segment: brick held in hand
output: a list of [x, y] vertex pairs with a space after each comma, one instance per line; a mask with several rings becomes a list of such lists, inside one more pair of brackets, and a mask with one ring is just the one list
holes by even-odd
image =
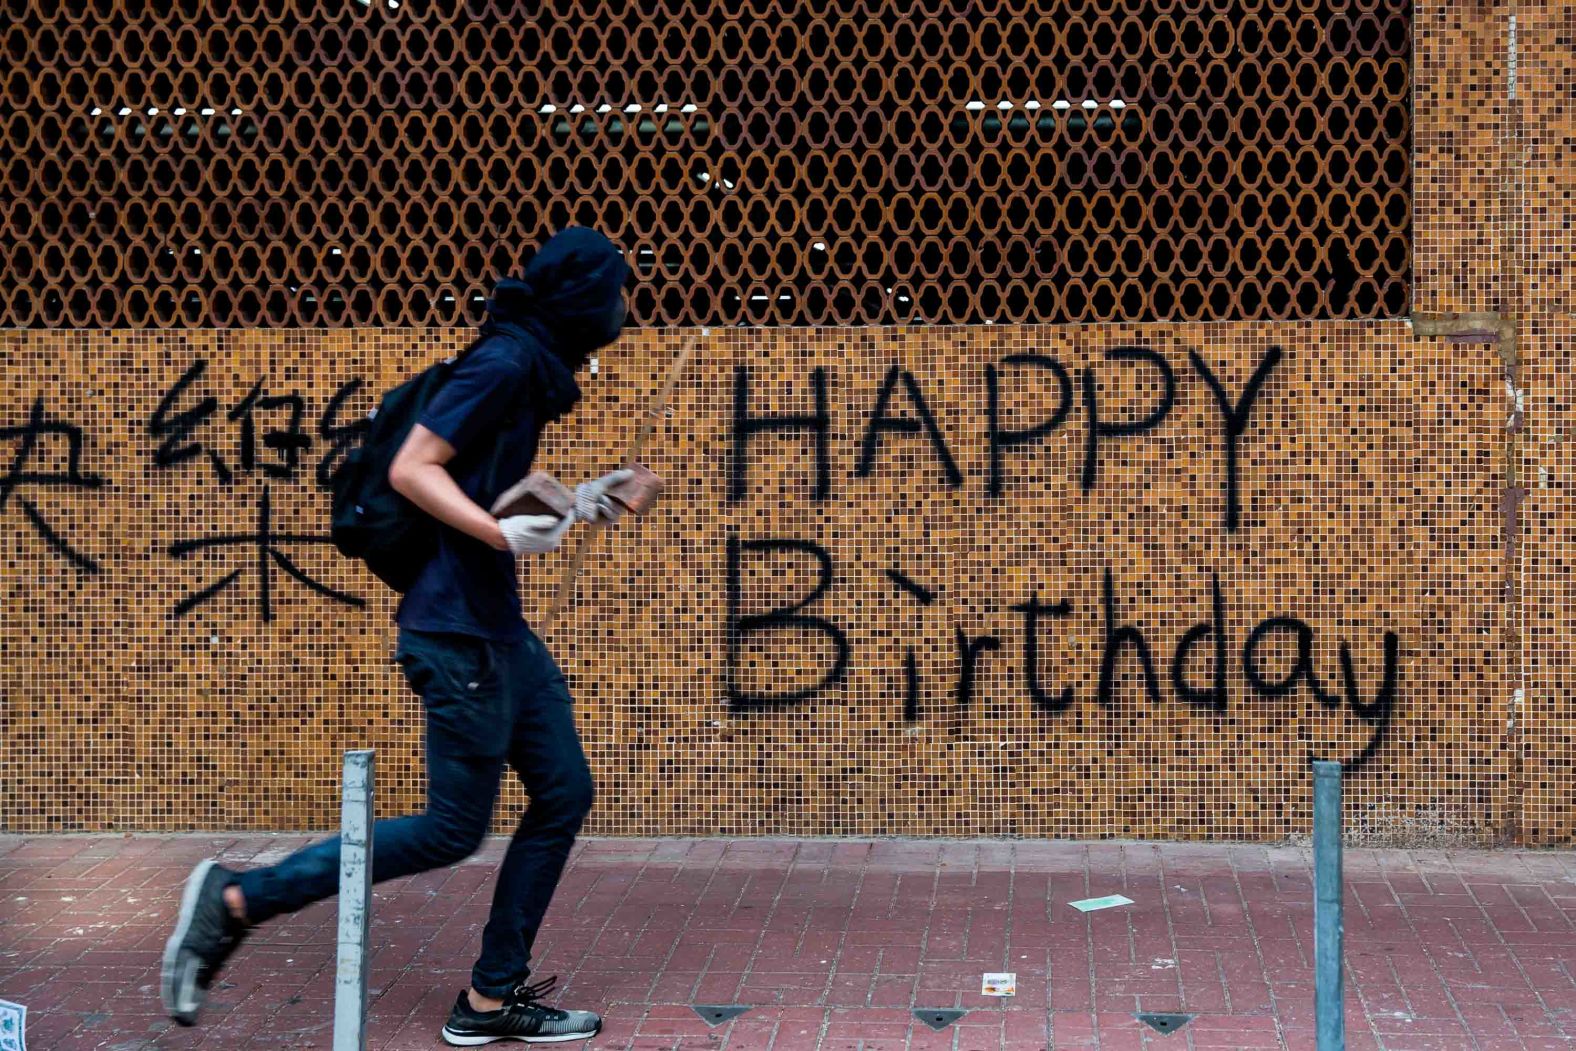
[[574, 509], [575, 493], [545, 471], [532, 471], [522, 480], [499, 496], [489, 510], [497, 518], [519, 515], [550, 515], [562, 518]]
[[633, 513], [639, 515], [646, 513], [655, 503], [664, 486], [663, 480], [648, 468], [636, 462], [628, 468], [634, 473], [633, 477], [607, 490], [610, 497], [616, 500]]

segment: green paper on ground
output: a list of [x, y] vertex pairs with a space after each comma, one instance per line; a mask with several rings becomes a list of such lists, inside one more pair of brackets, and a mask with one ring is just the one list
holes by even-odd
[[25, 1051], [25, 1021], [27, 1010], [25, 1006], [0, 999], [0, 1051]]
[[1084, 913], [1120, 906], [1134, 904], [1133, 900], [1119, 894], [1074, 901], [1068, 904]]

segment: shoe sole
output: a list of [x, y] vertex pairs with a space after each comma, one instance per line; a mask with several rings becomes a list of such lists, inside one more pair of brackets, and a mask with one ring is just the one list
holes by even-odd
[[[196, 989], [195, 974], [189, 976], [181, 969], [181, 949], [191, 924], [199, 895], [210, 871], [217, 862], [207, 859], [196, 866], [186, 883], [174, 933], [167, 941], [161, 963], [161, 994], [166, 1013], [180, 1025], [189, 1026], [195, 1024], [197, 1013], [201, 1006], [202, 998]], [[185, 1006], [179, 1002], [177, 981], [190, 976], [190, 1006]], [[190, 966], [201, 966], [193, 962]]]
[[480, 1046], [499, 1041], [515, 1041], [523, 1043], [564, 1043], [591, 1039], [600, 1033], [600, 1027], [595, 1031], [590, 1033], [549, 1036], [500, 1036], [474, 1035], [454, 1033], [446, 1026], [442, 1031], [441, 1035], [445, 1042], [453, 1046]]

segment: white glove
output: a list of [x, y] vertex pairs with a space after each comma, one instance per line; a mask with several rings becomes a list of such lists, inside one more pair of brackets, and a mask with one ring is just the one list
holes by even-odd
[[608, 490], [633, 477], [635, 473], [629, 469], [619, 469], [594, 480], [581, 483], [576, 489], [575, 518], [590, 523], [611, 524], [618, 521], [625, 509], [607, 494]]
[[500, 529], [510, 551], [515, 556], [546, 553], [556, 549], [576, 519], [572, 513], [561, 518], [550, 515], [516, 515], [499, 520]]

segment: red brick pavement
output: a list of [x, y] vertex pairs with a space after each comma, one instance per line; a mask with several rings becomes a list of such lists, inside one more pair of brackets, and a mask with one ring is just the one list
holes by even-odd
[[[967, 841], [593, 840], [577, 849], [539, 947], [539, 975], [559, 974], [563, 1003], [604, 1010], [609, 1025], [592, 1047], [747, 1051], [1044, 1048], [1312, 1048], [1311, 887], [1307, 852], [1289, 847]], [[29, 1049], [327, 1048], [330, 1043], [335, 914], [330, 901], [268, 925], [239, 951], [197, 1029], [175, 1029], [162, 1018], [156, 995], [157, 958], [189, 866], [208, 855], [239, 865], [263, 863], [307, 841], [303, 836], [0, 837], [0, 997], [29, 1006]], [[1347, 851], [1348, 1045], [1355, 1049], [1569, 1048], [1576, 1042], [1576, 855], [1564, 852]], [[370, 1047], [390, 1051], [441, 1047], [436, 1034], [477, 950], [500, 841], [462, 866], [380, 886], [375, 904]], [[1194, 1022], [1169, 1037], [1149, 1031], [1131, 1016], [1136, 1010], [1195, 1012]], [[738, 1020], [710, 1029], [686, 1005], [735, 1002], [752, 1005]], [[1008, 1002], [979, 995], [982, 972], [1016, 971], [1018, 995]], [[911, 1018], [914, 1006], [968, 1010], [955, 1026], [936, 1034]], [[1067, 901], [1122, 892], [1136, 904], [1083, 916]]]

